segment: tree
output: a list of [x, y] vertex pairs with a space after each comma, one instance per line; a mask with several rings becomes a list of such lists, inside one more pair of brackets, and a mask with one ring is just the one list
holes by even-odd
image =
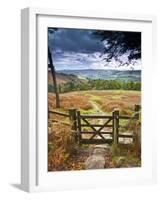
[[56, 108], [60, 108], [60, 102], [58, 89], [57, 85], [56, 76], [55, 68], [53, 64], [52, 56], [51, 55], [50, 49], [48, 46], [48, 57], [49, 61], [48, 68], [51, 69], [52, 76], [53, 80], [54, 87], [56, 98]]
[[[55, 66], [53, 65], [53, 61], [52, 56], [49, 45], [48, 46], [48, 58], [49, 62], [48, 67], [51, 71], [52, 75], [53, 82], [54, 86], [54, 90], [56, 97], [56, 108], [60, 108], [60, 103], [59, 92], [57, 84], [56, 75]], [[56, 28], [49, 28], [48, 31], [48, 45], [49, 43], [49, 34], [54, 34], [54, 32], [58, 29]]]
[[[113, 58], [114, 60], [119, 62], [119, 65], [127, 65], [131, 63], [133, 61], [134, 65], [136, 61], [136, 60], [141, 58], [141, 33], [139, 32], [133, 32], [113, 31], [104, 31], [100, 30], [98, 31], [94, 31], [93, 34], [96, 37], [100, 38], [100, 39], [104, 44], [104, 50], [103, 54], [106, 54], [106, 57], [104, 59], [108, 62], [112, 61]], [[125, 54], [127, 55], [127, 60], [125, 61], [121, 60], [120, 57]]]

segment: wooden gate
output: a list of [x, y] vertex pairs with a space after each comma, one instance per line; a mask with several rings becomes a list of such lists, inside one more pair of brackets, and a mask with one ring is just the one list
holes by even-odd
[[[87, 144], [96, 144], [111, 143], [113, 140], [113, 127], [114, 129], [113, 122], [113, 116], [94, 115], [81, 115], [79, 110], [78, 112], [77, 110], [77, 129], [78, 139], [80, 143]], [[97, 120], [101, 121], [98, 123], [94, 122]]]
[[[119, 140], [120, 136], [122, 138], [133, 138], [133, 135], [124, 135], [120, 133], [119, 132], [120, 125], [119, 122], [121, 120], [125, 120], [138, 119], [138, 114], [134, 112], [134, 116], [120, 116], [119, 114], [119, 110], [114, 110], [112, 114], [113, 115], [107, 116], [109, 115], [87, 115], [81, 114], [79, 110], [78, 112], [76, 109], [70, 109], [69, 111], [69, 115], [72, 122], [72, 129], [75, 133], [75, 140], [81, 144], [102, 144], [107, 143], [111, 144], [112, 143], [117, 144]], [[134, 111], [138, 111], [141, 107], [135, 106], [136, 110]]]
[[122, 120], [126, 120], [130, 121], [135, 119], [136, 121], [139, 117], [139, 113], [138, 112], [140, 109], [140, 105], [135, 105], [135, 111], [133, 115], [131, 116], [119, 115], [119, 110], [114, 110], [112, 114], [113, 115], [107, 116], [109, 115], [87, 115], [81, 114], [80, 111], [75, 110], [77, 109], [69, 109], [69, 114], [55, 111], [49, 111], [49, 113], [59, 115], [66, 117], [70, 117], [69, 118], [71, 122], [72, 127], [71, 128], [74, 133], [75, 139], [75, 141], [79, 143], [80, 144], [97, 144], [112, 143], [116, 144], [119, 142], [119, 138], [133, 138], [134, 140], [134, 135], [130, 135], [119, 133], [119, 128], [121, 127], [119, 121]]

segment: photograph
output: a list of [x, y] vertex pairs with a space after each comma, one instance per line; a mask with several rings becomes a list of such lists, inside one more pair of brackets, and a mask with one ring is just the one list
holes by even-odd
[[48, 168], [48, 172], [99, 169], [128, 168], [141, 167], [141, 122], [141, 87], [142, 54], [141, 47], [141, 32], [128, 31], [124, 30], [120, 31], [115, 30], [89, 29], [54, 27], [48, 27], [46, 37], [48, 38], [47, 51], [48, 59], [46, 63], [48, 78], [48, 92], [47, 96], [48, 100], [48, 157], [47, 164]]

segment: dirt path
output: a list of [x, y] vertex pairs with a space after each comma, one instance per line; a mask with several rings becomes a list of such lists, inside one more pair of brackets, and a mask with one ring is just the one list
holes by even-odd
[[106, 114], [100, 107], [97, 103], [91, 100], [90, 102], [95, 110], [96, 110], [96, 113], [104, 115], [106, 115]]
[[[111, 149], [109, 145], [107, 144], [103, 144], [101, 145], [94, 145], [93, 150], [91, 154], [87, 159], [85, 163], [85, 169], [101, 169], [108, 165], [108, 163], [106, 163], [107, 157], [110, 157], [111, 153]], [[90, 101], [94, 109], [95, 111], [96, 109], [96, 114], [105, 115], [107, 115], [98, 105], [96, 102]], [[100, 119], [99, 122], [96, 123], [101, 124], [105, 123], [106, 120], [104, 119]], [[97, 139], [101, 139], [102, 138], [98, 135], [97, 134]], [[98, 130], [101, 127], [96, 127], [94, 128]], [[108, 138], [108, 135], [104, 135], [105, 138]]]
[[[95, 110], [96, 110], [97, 114], [106, 115], [108, 114], [104, 112], [96, 102], [90, 101], [90, 102]], [[103, 124], [108, 120], [106, 119], [99, 119], [98, 125], [99, 124]], [[112, 137], [109, 135], [104, 135], [104, 137], [107, 139]], [[103, 128], [102, 131], [106, 131], [105, 130], [107, 131], [108, 128]], [[101, 139], [101, 137], [99, 136], [96, 137], [99, 139]], [[95, 129], [99, 129], [99, 127], [95, 127]]]
[[[108, 114], [104, 112], [97, 103], [91, 100], [90, 102], [95, 110], [96, 110], [96, 114], [105, 115], [106, 115]], [[99, 123], [98, 121], [99, 124], [103, 124], [105, 120], [103, 119], [99, 119]], [[97, 129], [99, 129], [99, 127], [94, 127]]]

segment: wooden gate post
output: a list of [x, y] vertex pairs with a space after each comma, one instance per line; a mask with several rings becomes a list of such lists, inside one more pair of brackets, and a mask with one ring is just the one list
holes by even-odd
[[71, 128], [74, 132], [74, 136], [76, 143], [78, 139], [77, 136], [77, 124], [76, 109], [74, 108], [70, 108], [69, 111], [69, 117], [72, 124], [72, 128]]
[[78, 125], [78, 141], [80, 145], [81, 143], [81, 124], [80, 111], [77, 111], [77, 115]]
[[139, 111], [141, 108], [141, 106], [139, 105], [135, 105], [134, 109], [136, 113], [135, 116], [138, 120], [139, 118]]
[[119, 109], [118, 111], [117, 109], [113, 111], [113, 140], [114, 146], [117, 146], [118, 142], [119, 127]]

